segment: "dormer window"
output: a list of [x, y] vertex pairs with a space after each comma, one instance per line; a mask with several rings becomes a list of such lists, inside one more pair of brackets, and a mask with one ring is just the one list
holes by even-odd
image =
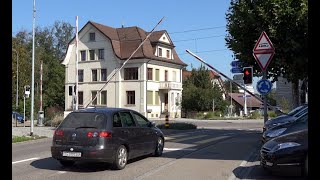
[[166, 50], [166, 56], [169, 60], [170, 58], [170, 50]]
[[164, 40], [167, 38], [163, 37], [163, 41]]
[[159, 48], [158, 56], [161, 57], [162, 57], [162, 48]]
[[89, 41], [95, 41], [95, 33], [89, 33]]

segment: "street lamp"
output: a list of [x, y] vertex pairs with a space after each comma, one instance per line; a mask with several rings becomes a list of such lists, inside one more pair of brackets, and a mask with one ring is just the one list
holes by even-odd
[[19, 82], [18, 78], [19, 78], [18, 74], [19, 70], [18, 72], [19, 62], [18, 64], [19, 60], [18, 62], [19, 58], [18, 53], [15, 49], [11, 49], [16, 52], [17, 62], [17, 83], [16, 87], [17, 85], [16, 90], [16, 109], [18, 109], [18, 89], [19, 85], [18, 87]]

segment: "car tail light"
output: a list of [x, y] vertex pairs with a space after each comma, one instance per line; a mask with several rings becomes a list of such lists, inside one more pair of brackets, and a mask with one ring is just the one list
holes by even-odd
[[99, 137], [111, 137], [112, 134], [111, 133], [106, 131], [103, 131], [99, 133]]
[[106, 131], [103, 131], [99, 132], [88, 132], [87, 135], [88, 138], [97, 137], [111, 137], [111, 133]]
[[57, 136], [63, 136], [64, 135], [64, 131], [62, 130], [55, 130], [55, 131], [54, 135]]

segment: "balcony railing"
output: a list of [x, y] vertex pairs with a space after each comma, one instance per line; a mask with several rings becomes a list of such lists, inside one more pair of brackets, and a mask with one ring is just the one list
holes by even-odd
[[160, 89], [182, 89], [182, 83], [172, 82], [160, 82], [159, 90]]

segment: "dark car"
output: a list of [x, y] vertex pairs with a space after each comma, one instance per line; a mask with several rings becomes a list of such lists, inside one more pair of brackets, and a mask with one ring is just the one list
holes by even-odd
[[12, 118], [15, 119], [20, 123], [24, 123], [24, 116], [17, 112], [13, 111], [12, 114]]
[[302, 104], [304, 105], [299, 106], [291, 111], [287, 114], [284, 114], [277, 117], [269, 120], [264, 124], [263, 131], [264, 132], [269, 129], [279, 125], [294, 121], [300, 117], [306, 112], [308, 111], [308, 105], [306, 104]]
[[141, 114], [133, 110], [120, 108], [88, 108], [71, 112], [61, 123], [57, 128], [54, 133], [51, 151], [52, 157], [56, 159], [64, 166], [71, 166], [78, 161], [105, 162], [112, 163], [114, 169], [123, 169], [126, 165], [128, 160], [134, 158], [145, 155], [153, 154], [155, 156], [162, 156], [164, 145], [164, 136], [161, 130], [155, 126], [155, 123], [151, 122]]
[[264, 143], [275, 137], [293, 132], [305, 129], [309, 128], [308, 127], [308, 112], [305, 112], [301, 117], [296, 120], [292, 122], [286, 123], [272, 128], [265, 131], [262, 136], [262, 142]]
[[308, 175], [308, 129], [303, 129], [305, 130], [298, 131], [284, 135], [280, 136], [269, 141], [263, 145], [260, 151], [260, 165], [265, 169], [275, 172], [283, 173], [284, 171], [297, 172], [292, 170], [297, 170], [301, 169], [302, 174], [306, 176]]

